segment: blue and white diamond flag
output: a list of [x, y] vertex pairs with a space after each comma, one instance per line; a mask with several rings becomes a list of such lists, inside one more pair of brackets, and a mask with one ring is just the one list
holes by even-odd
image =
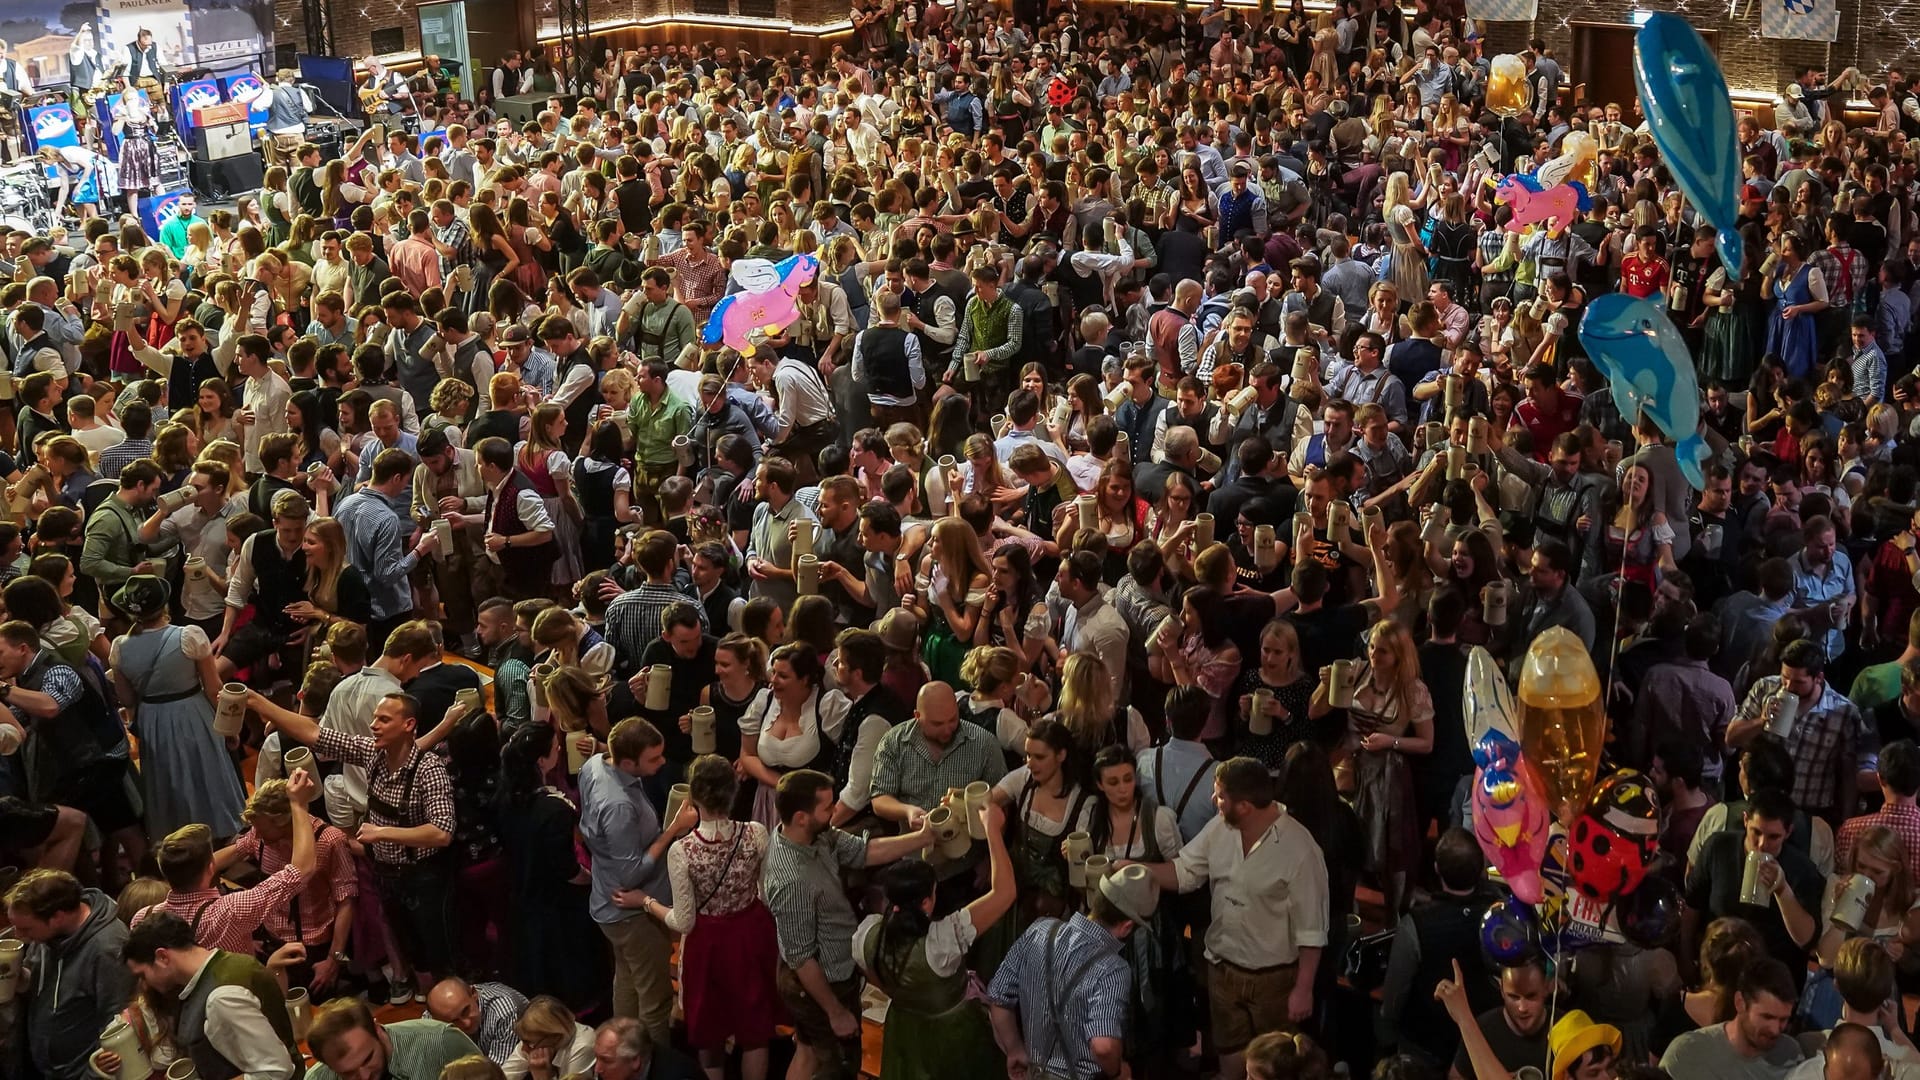
[[1538, 0], [1466, 0], [1466, 13], [1468, 18], [1478, 21], [1531, 21], [1537, 17]]
[[1840, 17], [1837, 0], [1759, 0], [1762, 10], [1762, 35], [1768, 38], [1805, 40], [1831, 42], [1837, 39]]

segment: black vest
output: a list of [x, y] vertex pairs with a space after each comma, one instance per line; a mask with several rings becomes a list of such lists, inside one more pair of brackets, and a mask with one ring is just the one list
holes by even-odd
[[300, 211], [310, 216], [319, 217], [323, 208], [323, 197], [315, 176], [316, 169], [296, 168], [289, 177], [289, 191]]
[[1188, 427], [1194, 429], [1202, 449], [1218, 455], [1222, 455], [1222, 447], [1212, 440], [1210, 433], [1220, 407], [1217, 402], [1209, 402], [1204, 406], [1202, 414], [1198, 418], [1188, 419], [1176, 408], [1166, 409], [1166, 428], [1169, 434], [1178, 427]]
[[[567, 429], [562, 439], [563, 448], [571, 455], [577, 455], [582, 443], [590, 431], [592, 412], [604, 401], [598, 388], [600, 376], [595, 372], [593, 379], [587, 386], [566, 408]], [[567, 375], [575, 366], [593, 367], [593, 362], [584, 346], [570, 356], [560, 359], [556, 386], [564, 384]]]
[[1421, 992], [1452, 976], [1454, 962], [1461, 960], [1468, 976], [1471, 1002], [1477, 1012], [1497, 1006], [1497, 998], [1491, 991], [1491, 981], [1485, 978], [1479, 942], [1479, 925], [1490, 897], [1478, 893], [1464, 897], [1442, 896], [1413, 910], [1409, 915], [1421, 953], [1411, 984], [1415, 992], [1410, 994], [1400, 1018], [1401, 1039], [1448, 1061], [1459, 1045], [1458, 1029], [1429, 992]]
[[[924, 290], [916, 290], [910, 309], [925, 325], [936, 326], [935, 309], [937, 300], [945, 296], [955, 304], [956, 329], [961, 312], [959, 300], [954, 298], [936, 279], [929, 279], [929, 286]], [[929, 372], [943, 372], [951, 361], [954, 343], [940, 344], [923, 332], [915, 334], [919, 338], [924, 368]]]
[[864, 330], [857, 341], [864, 362], [865, 376], [869, 393], [904, 399], [913, 399], [915, 392], [912, 382], [910, 364], [906, 349], [907, 332], [894, 326], [883, 325]]
[[1020, 363], [1050, 360], [1053, 342], [1053, 309], [1050, 301], [1040, 287], [1018, 280], [1009, 285], [1005, 291], [1008, 298], [1020, 308], [1023, 314], [1022, 343], [1018, 358]]
[[306, 570], [304, 549], [297, 547], [291, 558], [283, 554], [273, 531], [268, 529], [251, 539], [255, 589], [255, 619], [266, 629], [283, 634], [290, 634], [298, 628], [283, 612], [287, 605], [307, 600], [305, 589]]
[[262, 1014], [286, 1048], [295, 1066], [304, 1064], [285, 1005], [285, 996], [275, 979], [259, 961], [247, 956], [217, 950], [195, 983], [193, 991], [182, 1000], [177, 1025], [177, 1037], [201, 1080], [231, 1080], [243, 1072], [215, 1048], [205, 1034], [208, 1000], [214, 991], [225, 986], [241, 986], [250, 991], [258, 1003]]

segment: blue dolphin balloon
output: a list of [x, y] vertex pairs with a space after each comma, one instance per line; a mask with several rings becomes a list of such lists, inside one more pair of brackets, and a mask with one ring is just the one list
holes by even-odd
[[1715, 231], [1718, 252], [1730, 276], [1739, 276], [1743, 262], [1743, 240], [1737, 229], [1740, 156], [1731, 101], [1720, 65], [1705, 41], [1684, 18], [1666, 13], [1653, 13], [1635, 37], [1634, 79], [1655, 145], [1680, 189]]
[[1704, 491], [1705, 478], [1701, 465], [1713, 455], [1699, 433], [1699, 389], [1688, 346], [1657, 302], [1612, 292], [1590, 301], [1577, 331], [1588, 354], [1610, 381], [1615, 405], [1626, 418], [1641, 412], [1677, 442], [1678, 465], [1690, 485]]

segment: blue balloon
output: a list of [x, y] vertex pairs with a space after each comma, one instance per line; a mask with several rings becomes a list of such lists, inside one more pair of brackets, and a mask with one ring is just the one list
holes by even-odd
[[1486, 957], [1496, 965], [1509, 966], [1537, 955], [1539, 951], [1538, 937], [1539, 929], [1534, 913], [1525, 903], [1509, 896], [1494, 902], [1483, 916], [1480, 927], [1480, 940]]
[[1653, 13], [1636, 35], [1634, 65], [1635, 83], [1652, 138], [1680, 189], [1716, 232], [1716, 246], [1729, 275], [1739, 278], [1743, 261], [1743, 242], [1737, 228], [1741, 154], [1737, 142], [1733, 109], [1720, 65], [1706, 42], [1684, 18], [1666, 13]]
[[1589, 356], [1610, 380], [1615, 405], [1629, 422], [1642, 413], [1677, 442], [1678, 465], [1689, 483], [1698, 490], [1706, 488], [1702, 465], [1713, 455], [1699, 432], [1699, 387], [1689, 348], [1658, 302], [1610, 292], [1590, 301], [1577, 331]]

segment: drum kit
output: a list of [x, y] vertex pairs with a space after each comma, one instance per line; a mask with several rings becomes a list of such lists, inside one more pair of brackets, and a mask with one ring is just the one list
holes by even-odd
[[0, 169], [0, 225], [42, 235], [61, 224], [60, 212], [49, 200], [43, 168], [37, 163], [25, 163]]

